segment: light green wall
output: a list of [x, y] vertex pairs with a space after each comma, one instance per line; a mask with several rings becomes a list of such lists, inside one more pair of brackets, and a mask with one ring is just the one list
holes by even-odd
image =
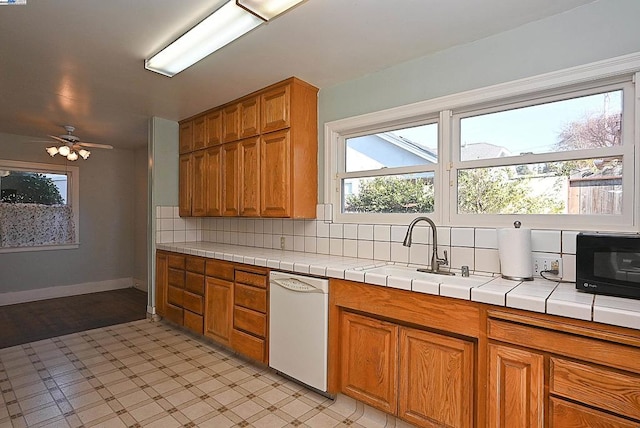
[[178, 206], [178, 145], [179, 127], [177, 122], [155, 117], [150, 120], [150, 139], [152, 158], [153, 206]]
[[387, 69], [330, 87], [320, 89], [319, 99], [319, 200], [324, 201], [324, 123], [330, 121], [363, 114], [519, 79], [640, 51], [640, 0], [600, 0], [573, 10], [468, 44], [459, 46], [431, 55], [400, 64]]
[[[0, 293], [12, 292], [133, 277], [134, 273], [134, 199], [136, 192], [133, 151], [117, 149], [111, 150], [101, 150], [95, 149], [88, 160], [77, 160], [73, 165], [79, 167], [80, 179], [80, 245], [78, 249], [7, 253], [0, 254]], [[65, 160], [59, 156], [52, 158], [44, 151], [44, 145], [30, 142], [37, 138], [0, 133], [0, 159], [47, 163], [64, 164]]]
[[152, 117], [149, 122], [148, 167], [149, 197], [148, 234], [147, 248], [148, 264], [148, 307], [155, 307], [155, 252], [156, 220], [156, 206], [178, 206], [178, 153], [179, 123], [157, 117]]

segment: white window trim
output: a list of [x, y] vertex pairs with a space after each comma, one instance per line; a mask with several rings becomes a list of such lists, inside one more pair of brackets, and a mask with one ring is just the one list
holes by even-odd
[[53, 164], [5, 160], [0, 160], [0, 167], [34, 172], [51, 173], [69, 173], [67, 187], [68, 188], [67, 203], [72, 208], [75, 231], [75, 242], [72, 244], [50, 245], [0, 248], [0, 254], [5, 253], [58, 250], [65, 249], [75, 249], [79, 248], [79, 232], [80, 228], [79, 219], [79, 167]]
[[[451, 204], [442, 204], [441, 193], [448, 190], [450, 183], [449, 174], [451, 166], [451, 149], [443, 150], [442, 141], [451, 141], [451, 110], [490, 103], [597, 81], [616, 78], [625, 75], [635, 74], [635, 82], [640, 76], [640, 52], [589, 64], [442, 97], [325, 123], [324, 127], [325, 161], [325, 184], [324, 201], [333, 205], [333, 220], [338, 223], [381, 223], [402, 224], [416, 215], [408, 214], [387, 215], [383, 220], [381, 215], [371, 214], [348, 215], [341, 213], [340, 186], [338, 175], [340, 139], [345, 136], [379, 129], [383, 127], [398, 127], [408, 123], [417, 122], [440, 112], [440, 145], [438, 149], [441, 175], [436, 177], [435, 214], [429, 214], [438, 224], [452, 226], [470, 225], [451, 215]], [[628, 186], [630, 180], [637, 184], [640, 164], [640, 142], [640, 98], [637, 93], [634, 99], [634, 128], [632, 157], [635, 165], [635, 178], [630, 176], [623, 185]], [[633, 211], [627, 224], [605, 225], [611, 230], [638, 230], [640, 210], [635, 207], [640, 191], [639, 183], [629, 192], [624, 193], [631, 199]], [[550, 229], [596, 229], [602, 225], [581, 224], [568, 227], [566, 222], [558, 223], [558, 217], [546, 218], [539, 217], [532, 226]], [[483, 225], [476, 215], [472, 225]], [[487, 225], [497, 226], [496, 221], [487, 219]], [[539, 216], [528, 215], [532, 219]]]

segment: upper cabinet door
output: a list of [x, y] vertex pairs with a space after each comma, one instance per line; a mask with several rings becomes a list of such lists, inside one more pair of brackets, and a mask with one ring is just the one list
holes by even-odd
[[192, 210], [192, 203], [191, 199], [192, 195], [193, 177], [192, 154], [183, 154], [179, 156], [179, 216], [184, 217], [191, 216]]
[[265, 92], [261, 96], [261, 132], [265, 133], [286, 128], [290, 126], [290, 84], [279, 86]]
[[240, 103], [240, 137], [244, 138], [256, 136], [260, 133], [260, 97], [256, 96], [245, 100]]
[[240, 137], [240, 103], [235, 103], [224, 108], [222, 117], [223, 123], [223, 142], [230, 142], [238, 140]]
[[266, 135], [262, 135], [260, 147], [261, 154], [260, 163], [260, 184], [261, 216], [266, 217], [289, 217], [291, 213], [291, 146], [289, 130], [270, 133]]
[[205, 147], [205, 116], [201, 116], [193, 119], [193, 133], [192, 146], [192, 150], [197, 150], [201, 149]]
[[206, 204], [207, 192], [207, 188], [206, 159], [206, 150], [199, 150], [193, 152], [191, 156], [192, 180], [191, 211], [191, 216], [205, 216], [207, 209]]
[[206, 147], [209, 147], [221, 144], [222, 142], [222, 110], [219, 109], [209, 113], [205, 117], [205, 143]]
[[193, 121], [189, 121], [180, 124], [179, 133], [179, 153], [182, 154], [190, 152], [193, 150]]
[[259, 196], [260, 184], [260, 162], [259, 141], [258, 137], [246, 139], [241, 141], [239, 151], [240, 161], [239, 185], [240, 211], [240, 216], [252, 216], [256, 217], [260, 215], [260, 200]]
[[238, 216], [239, 212], [238, 179], [239, 159], [238, 142], [234, 143], [227, 143], [222, 146], [222, 216]]

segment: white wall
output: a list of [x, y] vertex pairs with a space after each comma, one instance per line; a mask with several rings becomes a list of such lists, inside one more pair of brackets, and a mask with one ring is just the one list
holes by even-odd
[[[135, 232], [135, 216], [134, 199], [145, 185], [136, 180], [134, 151], [116, 149], [112, 150], [93, 150], [89, 160], [79, 160], [73, 163], [80, 168], [80, 245], [79, 249], [6, 253], [0, 254], [0, 301], [5, 293], [20, 293], [21, 298], [28, 298], [30, 294], [37, 295], [39, 290], [47, 289], [48, 297], [55, 296], [55, 287], [66, 287], [74, 293], [95, 291], [106, 284], [132, 284], [132, 278], [137, 270], [135, 264], [140, 261], [134, 256], [135, 240], [140, 239]], [[59, 156], [52, 158], [46, 153], [42, 144], [32, 143], [33, 137], [0, 134], [0, 159], [63, 164], [66, 160]]]

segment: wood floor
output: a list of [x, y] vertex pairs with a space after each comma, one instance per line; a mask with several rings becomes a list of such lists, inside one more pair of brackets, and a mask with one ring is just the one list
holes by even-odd
[[21, 344], [91, 329], [138, 320], [146, 318], [147, 298], [147, 293], [134, 288], [116, 290], [80, 295], [5, 306], [0, 306], [0, 349]]

